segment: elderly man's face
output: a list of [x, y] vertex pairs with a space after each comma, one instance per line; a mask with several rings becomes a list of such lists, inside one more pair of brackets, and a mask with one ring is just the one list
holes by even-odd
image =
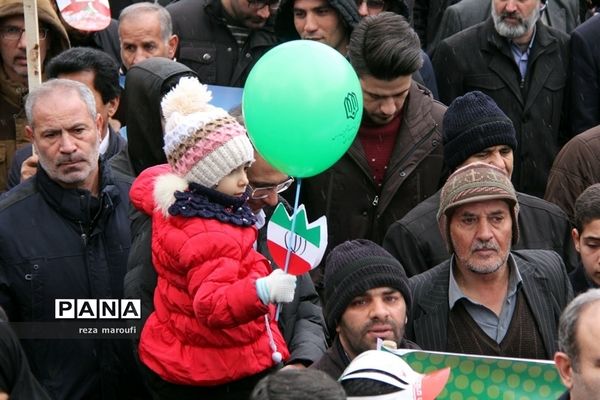
[[466, 204], [456, 208], [450, 219], [450, 236], [455, 252], [457, 268], [463, 273], [488, 274], [493, 273], [505, 266], [509, 255], [512, 236], [512, 218], [508, 204], [502, 200], [491, 200]]
[[339, 338], [344, 349], [351, 359], [365, 351], [375, 349], [378, 337], [384, 340], [392, 340], [398, 343], [403, 339], [407, 315], [406, 304], [402, 294], [397, 290], [386, 286], [369, 290], [362, 295], [354, 298], [343, 313], [336, 328]]
[[91, 116], [85, 104], [78, 94], [72, 90], [61, 89], [38, 99], [33, 109], [33, 126], [26, 126], [27, 136], [31, 139], [39, 158], [39, 162], [50, 178], [65, 188], [76, 188], [89, 190], [93, 192], [98, 182], [98, 166], [101, 120], [98, 114], [95, 119]]
[[172, 59], [175, 55], [178, 42], [176, 34], [165, 40], [162, 35], [162, 31], [157, 12], [144, 12], [139, 15], [129, 17], [121, 21], [119, 25], [119, 33], [121, 56], [123, 65], [128, 69], [139, 62], [152, 57], [162, 57]]
[[[10, 80], [26, 85], [28, 76], [27, 65], [26, 42], [26, 31], [21, 34], [17, 34], [25, 27], [24, 16], [14, 16], [5, 18], [0, 21], [0, 54], [2, 62], [2, 67]], [[40, 25], [40, 38], [39, 46], [40, 65], [44, 64], [51, 33]]]
[[555, 361], [563, 382], [570, 392], [570, 400], [600, 400], [600, 362], [600, 343], [597, 338], [600, 337], [600, 321], [597, 316], [600, 315], [600, 302], [596, 301], [588, 305], [581, 313], [576, 330], [576, 341], [578, 349], [578, 360], [576, 364], [564, 353], [560, 352], [556, 353], [555, 357]]
[[540, 0], [492, 0], [492, 15], [497, 32], [502, 36], [512, 39], [517, 39], [525, 35], [532, 30], [540, 15]]

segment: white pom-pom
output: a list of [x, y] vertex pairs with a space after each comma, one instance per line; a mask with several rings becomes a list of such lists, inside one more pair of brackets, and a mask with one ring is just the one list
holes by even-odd
[[184, 115], [188, 115], [197, 112], [207, 111], [213, 108], [209, 103], [212, 98], [212, 94], [206, 85], [202, 85], [197, 78], [189, 77], [183, 77], [173, 89], [164, 96], [161, 102], [161, 106], [164, 118], [168, 120], [174, 113]]
[[276, 363], [280, 363], [282, 360], [282, 354], [280, 352], [276, 351], [272, 353], [272, 360]]

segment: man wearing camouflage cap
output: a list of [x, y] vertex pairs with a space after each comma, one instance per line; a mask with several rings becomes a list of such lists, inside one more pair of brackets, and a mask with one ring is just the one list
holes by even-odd
[[438, 223], [451, 257], [432, 269], [409, 279], [413, 299], [406, 336], [426, 350], [535, 359], [551, 359], [556, 349], [558, 319], [561, 312], [573, 296], [561, 257], [556, 252], [545, 250], [510, 250], [519, 237], [518, 218], [519, 208], [514, 187], [503, 170], [488, 164], [477, 162], [458, 169], [448, 179], [441, 191]]

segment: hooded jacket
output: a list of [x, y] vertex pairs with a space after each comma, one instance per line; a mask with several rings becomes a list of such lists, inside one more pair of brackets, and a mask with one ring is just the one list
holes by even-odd
[[[275, 34], [284, 41], [288, 41], [300, 39], [300, 37], [295, 28], [294, 23], [293, 7], [296, 0], [283, 0], [280, 5], [275, 21]], [[339, 14], [345, 26], [348, 38], [355, 26], [360, 20], [356, 4], [353, 0], [328, 0], [329, 5]]]
[[[180, 63], [161, 57], [154, 57], [145, 60], [133, 66], [127, 73], [125, 87], [122, 99], [127, 116], [128, 155], [135, 176], [139, 175], [146, 168], [167, 162], [163, 149], [164, 144], [163, 137], [161, 110], [161, 99], [182, 76], [197, 76], [191, 69]], [[116, 169], [122, 171], [121, 167]]]
[[178, 384], [204, 386], [221, 385], [263, 372], [274, 366], [269, 336], [272, 331], [272, 341], [285, 360], [290, 356], [274, 317], [275, 306], [263, 304], [256, 292], [256, 279], [269, 275], [271, 268], [267, 259], [252, 248], [258, 234], [255, 226], [238, 226], [210, 218], [175, 216], [166, 213], [175, 200], [173, 193], [183, 180], [172, 173], [169, 165], [160, 165], [146, 169], [133, 183], [129, 198], [135, 207], [152, 217], [152, 258], [159, 277], [154, 298], [155, 310], [145, 323], [140, 341], [139, 354], [144, 364], [167, 381]]
[[[9, 79], [5, 72], [0, 58], [0, 192], [5, 191], [7, 186], [8, 172], [16, 149], [29, 142], [24, 138], [24, 127], [26, 123], [24, 108], [24, 99], [28, 91], [27, 87]], [[39, 22], [50, 30], [48, 37], [50, 41], [44, 61], [50, 60], [55, 55], [70, 47], [67, 34], [52, 6], [48, 0], [37, 0]], [[1, 0], [0, 5], [0, 21], [8, 17], [23, 15], [23, 0]]]

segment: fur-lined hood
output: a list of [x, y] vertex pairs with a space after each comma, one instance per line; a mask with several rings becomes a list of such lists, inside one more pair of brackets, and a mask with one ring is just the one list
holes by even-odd
[[187, 181], [171, 172], [170, 166], [166, 164], [162, 164], [145, 169], [135, 180], [130, 191], [130, 199], [133, 205], [139, 210], [150, 216], [155, 211], [161, 212], [164, 216], [168, 216], [168, 209], [175, 201], [175, 191], [185, 191], [188, 187]]

